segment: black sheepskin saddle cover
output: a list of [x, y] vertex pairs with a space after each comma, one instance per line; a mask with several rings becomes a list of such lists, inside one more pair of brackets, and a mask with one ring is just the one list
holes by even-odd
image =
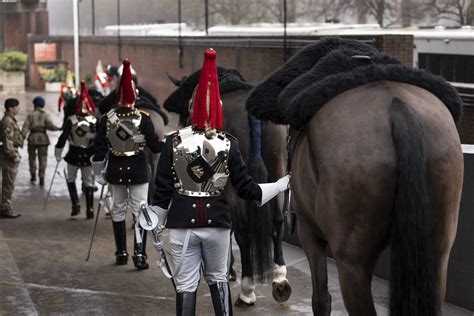
[[285, 64], [256, 86], [249, 96], [246, 105], [248, 111], [259, 119], [272, 121], [279, 124], [288, 124], [297, 129], [302, 128], [316, 113], [319, 109], [331, 99], [343, 92], [371, 82], [384, 80], [400, 82], [415, 85], [427, 90], [434, 94], [447, 106], [456, 123], [462, 117], [462, 102], [457, 92], [444, 78], [432, 74], [426, 71], [404, 66], [396, 59], [385, 54], [380, 53], [372, 46], [358, 41], [338, 38], [328, 38], [305, 47]]

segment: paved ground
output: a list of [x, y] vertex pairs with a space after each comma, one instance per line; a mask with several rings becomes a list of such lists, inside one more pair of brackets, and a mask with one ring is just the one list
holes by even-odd
[[[148, 248], [151, 268], [144, 271], [135, 271], [131, 263], [127, 266], [114, 266], [114, 247], [111, 222], [101, 213], [91, 259], [85, 262], [94, 222], [85, 218], [84, 210], [77, 219], [70, 219], [70, 207], [65, 179], [61, 175], [65, 164], [61, 162], [52, 190], [51, 198], [45, 211], [42, 210], [55, 165], [52, 145], [49, 150], [48, 169], [45, 188], [30, 184], [26, 148], [21, 151], [23, 155], [14, 198], [15, 210], [22, 213], [22, 217], [16, 220], [0, 219], [0, 315], [128, 315], [132, 314], [149, 315], [174, 315], [175, 297], [173, 287], [154, 263], [157, 257], [152, 248]], [[292, 284], [293, 292], [289, 301], [283, 304], [275, 303], [271, 295], [271, 287], [267, 285], [257, 287], [258, 302], [251, 308], [234, 308], [235, 315], [311, 315], [311, 288], [309, 268], [302, 249], [285, 244], [284, 251], [288, 268], [288, 278]], [[346, 315], [338, 285], [337, 272], [333, 262], [329, 260], [329, 287], [332, 297], [332, 315]], [[373, 289], [378, 315], [387, 315], [388, 295], [387, 281], [374, 277]], [[213, 315], [211, 300], [206, 284], [201, 284], [198, 295], [198, 315]], [[46, 97], [49, 111], [54, 121], [60, 124], [63, 115], [56, 112], [57, 94], [41, 94]], [[19, 117], [20, 123], [24, 120], [26, 109], [31, 110], [31, 101], [36, 94], [28, 93], [19, 97], [24, 107]], [[474, 313], [445, 304], [443, 308], [443, 315], [472, 315]], [[234, 302], [238, 294], [239, 282], [234, 282], [232, 288]], [[238, 249], [235, 245], [236, 269], [240, 271]], [[59, 133], [54, 131], [50, 136], [54, 145]], [[131, 251], [132, 229], [127, 237]], [[0, 97], [2, 107], [5, 97]]]

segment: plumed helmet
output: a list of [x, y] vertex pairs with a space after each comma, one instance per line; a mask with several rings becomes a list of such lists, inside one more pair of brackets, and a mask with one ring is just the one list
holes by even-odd
[[137, 93], [133, 79], [131, 71], [131, 64], [129, 59], [125, 59], [123, 62], [123, 71], [117, 91], [117, 97], [116, 101], [118, 107], [133, 108], [135, 104], [137, 96]]
[[105, 73], [103, 68], [101, 60], [98, 60], [96, 67], [96, 74], [98, 74]]
[[34, 106], [42, 108], [45, 106], [45, 99], [40, 96], [38, 96], [34, 98], [32, 102], [34, 105]]
[[195, 89], [192, 102], [192, 124], [195, 129], [203, 130], [214, 129], [221, 129], [223, 120], [222, 101], [221, 101], [216, 64], [216, 51], [212, 49], [207, 49], [204, 54], [204, 61], [202, 69], [201, 69], [199, 82]]
[[70, 89], [75, 89], [74, 77], [74, 73], [68, 70], [67, 73], [66, 79], [66, 83], [67, 87], [72, 88]]
[[75, 110], [76, 115], [84, 115], [82, 116], [92, 115], [96, 110], [95, 106], [87, 90], [86, 83], [82, 80], [80, 84], [81, 88], [81, 91], [79, 96], [76, 102], [76, 112]]
[[[137, 74], [134, 68], [130, 65], [130, 71], [132, 75], [133, 80], [136, 86], [137, 84]], [[123, 72], [123, 63], [122, 66], [121, 64], [117, 70], [117, 74], [120, 78], [122, 76]]]

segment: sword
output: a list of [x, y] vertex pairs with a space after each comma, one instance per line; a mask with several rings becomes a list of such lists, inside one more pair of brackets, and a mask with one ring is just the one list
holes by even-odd
[[[158, 223], [159, 219], [155, 212], [151, 211], [152, 216], [150, 216], [146, 202], [142, 202], [140, 205], [140, 211], [139, 216], [137, 219], [136, 225], [140, 226], [143, 230], [147, 230], [151, 231], [153, 239], [153, 244], [156, 245], [161, 240], [162, 248], [158, 250], [155, 246], [155, 248], [160, 254], [160, 258], [159, 265], [166, 277], [170, 278], [175, 289], [176, 289], [176, 285], [172, 276], [173, 274], [170, 266], [167, 259], [163, 244], [162, 236], [161, 234], [162, 228], [158, 227]], [[166, 269], [166, 274], [164, 270], [164, 269]]]
[[[296, 221], [296, 215], [293, 211], [290, 206], [292, 189], [290, 182], [288, 188], [284, 194], [284, 202], [282, 211], [286, 219], [286, 221], [288, 232], [291, 236], [294, 232], [296, 227], [295, 223]], [[291, 167], [293, 148], [292, 144], [294, 131], [288, 126], [288, 131], [286, 148], [287, 152], [287, 173], [291, 175]], [[298, 137], [298, 135], [295, 136]]]
[[[101, 203], [98, 203], [95, 222], [92, 235], [91, 238], [90, 245], [88, 251], [87, 257], [86, 257], [85, 261], [89, 261], [90, 256], [93, 242], [96, 231], [96, 230], [98, 223], [99, 215], [101, 207]], [[104, 189], [106, 184], [103, 184], [101, 190], [101, 191], [99, 202], [103, 197]]]
[[285, 191], [284, 195], [284, 199], [283, 210], [286, 220], [288, 231], [291, 236], [294, 233], [296, 224], [294, 224], [296, 219], [296, 215], [294, 213], [291, 209], [290, 205], [291, 197], [291, 185], [289, 185], [288, 190]]
[[50, 194], [54, 180], [55, 176], [57, 172], [58, 167], [60, 163], [60, 161], [58, 161], [55, 168], [51, 182], [47, 195], [46, 200], [43, 207], [43, 211], [47, 210], [46, 209], [47, 204], [50, 196]]
[[[164, 264], [169, 276], [171, 276], [174, 274], [171, 272], [171, 268], [169, 265], [166, 255], [164, 248], [160, 250], [160, 258], [163, 263], [164, 261]], [[156, 240], [159, 238], [158, 234], [156, 231], [156, 229], [152, 229], [151, 231], [153, 236], [153, 239]], [[172, 277], [168, 279], [170, 279], [176, 291], [176, 285], [173, 277]], [[164, 274], [163, 267], [161, 266], [161, 262], [160, 263], [160, 269], [161, 267]], [[169, 277], [165, 275], [167, 274], [164, 275], [167, 277]]]

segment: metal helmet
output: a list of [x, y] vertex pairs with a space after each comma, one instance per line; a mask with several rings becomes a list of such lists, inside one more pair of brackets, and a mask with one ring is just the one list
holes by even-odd
[[137, 93], [133, 79], [131, 71], [131, 64], [129, 59], [125, 59], [123, 62], [123, 70], [119, 85], [117, 89], [117, 97], [116, 101], [118, 107], [131, 108], [133, 109], [137, 98]]
[[87, 90], [86, 83], [83, 81], [81, 81], [81, 91], [78, 99], [76, 103], [76, 112], [75, 110], [76, 115], [83, 115], [81, 116], [93, 115], [96, 110], [95, 106]]
[[201, 70], [199, 82], [195, 89], [192, 106], [192, 124], [193, 128], [201, 130], [218, 129], [222, 129], [223, 120], [222, 101], [221, 101], [216, 64], [216, 51], [211, 48], [205, 51], [204, 56], [204, 62]]

